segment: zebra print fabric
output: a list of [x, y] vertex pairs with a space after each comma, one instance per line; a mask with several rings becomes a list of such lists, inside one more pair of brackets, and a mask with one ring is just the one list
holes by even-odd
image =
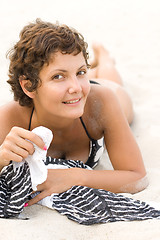
[[30, 171], [27, 163], [26, 162], [21, 166], [15, 171], [14, 172], [12, 163], [5, 168], [1, 173], [0, 178], [0, 217], [3, 218], [12, 218], [17, 216], [23, 211], [24, 203], [28, 201], [29, 197], [32, 193]]
[[[73, 186], [72, 188], [62, 193], [58, 194], [53, 194], [47, 198], [51, 203], [50, 207], [56, 210], [60, 213], [67, 216], [68, 218], [77, 222], [81, 224], [89, 225], [99, 223], [113, 222], [118, 221], [122, 221], [145, 220], [155, 218], [160, 218], [160, 211], [155, 209], [146, 203], [131, 199], [118, 194], [111, 193], [111, 192], [99, 189], [95, 189], [82, 186]], [[31, 194], [32, 190], [31, 186], [32, 186], [29, 168], [28, 164], [25, 161], [24, 164], [14, 171], [12, 163], [3, 170], [0, 176], [0, 218], [12, 218], [18, 216], [23, 210], [24, 205], [32, 195], [33, 198], [35, 196]], [[69, 168], [74, 167], [89, 168], [85, 164], [80, 161], [64, 160], [58, 159], [46, 158], [45, 163], [49, 169], [49, 166], [54, 164], [59, 165], [64, 165]], [[45, 201], [41, 200], [39, 204], [46, 205]]]
[[90, 225], [98, 223], [103, 223], [121, 221], [146, 220], [153, 218], [160, 218], [160, 212], [151, 207], [144, 202], [136, 201], [130, 198], [127, 198], [121, 195], [115, 194], [104, 190], [85, 187], [79, 186], [73, 186], [72, 188], [65, 192], [57, 195], [53, 195], [52, 202], [52, 207], [62, 214], [65, 215], [70, 219], [78, 222], [85, 225]]

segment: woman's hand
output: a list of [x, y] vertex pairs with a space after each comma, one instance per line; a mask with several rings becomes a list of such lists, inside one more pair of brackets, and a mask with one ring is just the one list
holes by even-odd
[[32, 132], [19, 127], [13, 127], [6, 137], [3, 143], [0, 148], [0, 166], [4, 166], [8, 165], [11, 160], [18, 162], [20, 162], [30, 154], [31, 156], [34, 152], [34, 147], [32, 143], [31, 142], [35, 143], [37, 146], [43, 149], [44, 147], [44, 143], [42, 139], [38, 136]]
[[80, 174], [85, 170], [83, 169], [75, 168], [72, 168], [68, 169], [48, 169], [48, 173], [47, 180], [43, 183], [37, 186], [37, 190], [41, 192], [40, 194], [39, 194], [28, 202], [29, 207], [30, 206], [36, 203], [46, 197], [49, 196], [54, 193], [60, 193], [65, 191], [69, 189], [74, 185], [81, 185], [79, 179], [81, 179]]

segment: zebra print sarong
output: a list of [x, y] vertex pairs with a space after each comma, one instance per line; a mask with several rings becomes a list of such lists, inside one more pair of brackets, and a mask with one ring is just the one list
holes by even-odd
[[[58, 194], [53, 194], [39, 202], [41, 204], [47, 206], [56, 210], [70, 219], [75, 221], [81, 224], [89, 225], [98, 223], [102, 223], [120, 221], [147, 220], [147, 219], [160, 218], [160, 211], [155, 209], [146, 203], [138, 200], [134, 200], [126, 197], [122, 195], [111, 193], [111, 192], [99, 189], [95, 189], [83, 186], [73, 186], [72, 188], [62, 193]], [[29, 166], [27, 162], [25, 162], [18, 168], [14, 169], [12, 163], [3, 170], [0, 176], [0, 218], [12, 218], [18, 216], [23, 210], [24, 204], [28, 201], [31, 196], [34, 197], [31, 193], [32, 193], [32, 185]], [[54, 165], [65, 166], [69, 168], [74, 167], [89, 168], [80, 161], [64, 160], [57, 159], [47, 158], [45, 164], [49, 166]]]

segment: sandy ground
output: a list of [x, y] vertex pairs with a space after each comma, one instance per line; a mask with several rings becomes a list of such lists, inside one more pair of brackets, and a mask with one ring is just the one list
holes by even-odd
[[[160, 202], [160, 188], [159, 184], [160, 176], [160, 114], [160, 16], [160, 5], [159, 0], [120, 0], [95, 0], [83, 0], [79, 1], [71, 0], [51, 0], [40, 1], [34, 0], [21, 1], [19, 0], [7, 0], [1, 1], [0, 8], [0, 103], [2, 105], [13, 98], [6, 83], [8, 67], [8, 61], [5, 56], [7, 51], [18, 39], [19, 32], [25, 24], [39, 18], [43, 20], [55, 22], [56, 21], [70, 25], [82, 32], [88, 42], [90, 47], [93, 40], [103, 43], [110, 52], [116, 58], [117, 67], [124, 81], [125, 86], [133, 100], [135, 112], [135, 118], [131, 127], [142, 152], [150, 183], [147, 189], [133, 196], [133, 198], [148, 201]], [[36, 205], [24, 210], [30, 217], [29, 221], [0, 219], [0, 240], [14, 240], [27, 239], [39, 240], [43, 239], [50, 240], [110, 240], [152, 240], [156, 240], [160, 239], [160, 220], [152, 220], [137, 222], [122, 222], [102, 224], [91, 226], [83, 226], [69, 220], [55, 211]], [[108, 159], [104, 155], [99, 168], [106, 168]]]

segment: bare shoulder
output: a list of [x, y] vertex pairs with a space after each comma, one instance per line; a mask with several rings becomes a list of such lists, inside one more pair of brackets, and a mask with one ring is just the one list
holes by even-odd
[[89, 107], [92, 111], [92, 113], [96, 119], [97, 117], [99, 120], [101, 115], [101, 119], [105, 118], [108, 118], [108, 121], [112, 114], [116, 114], [117, 113], [115, 112], [120, 110], [120, 105], [118, 100], [114, 92], [111, 88], [105, 86], [99, 85], [92, 85], [88, 100], [89, 106]]
[[0, 138], [1, 140], [5, 138], [3, 137], [6, 136], [13, 126], [17, 126], [25, 128], [27, 128], [28, 123], [31, 110], [30, 108], [20, 106], [17, 102], [13, 101], [1, 106], [0, 107]]
[[109, 100], [111, 98], [115, 98], [116, 96], [114, 92], [110, 86], [107, 87], [106, 85], [104, 86], [105, 85], [95, 84], [91, 84], [91, 90], [89, 96], [89, 97], [94, 98], [94, 97], [97, 98], [97, 95], [100, 100], [106, 99], [104, 100], [108, 99]]
[[104, 134], [105, 129], [111, 126], [113, 121], [117, 119], [117, 115], [121, 114], [120, 104], [119, 103], [117, 98], [114, 92], [109, 88], [99, 85], [93, 85], [92, 84], [90, 93], [88, 97], [87, 104], [87, 111], [89, 118], [88, 129], [90, 129], [90, 132], [93, 133], [93, 138], [99, 138], [103, 136]]

